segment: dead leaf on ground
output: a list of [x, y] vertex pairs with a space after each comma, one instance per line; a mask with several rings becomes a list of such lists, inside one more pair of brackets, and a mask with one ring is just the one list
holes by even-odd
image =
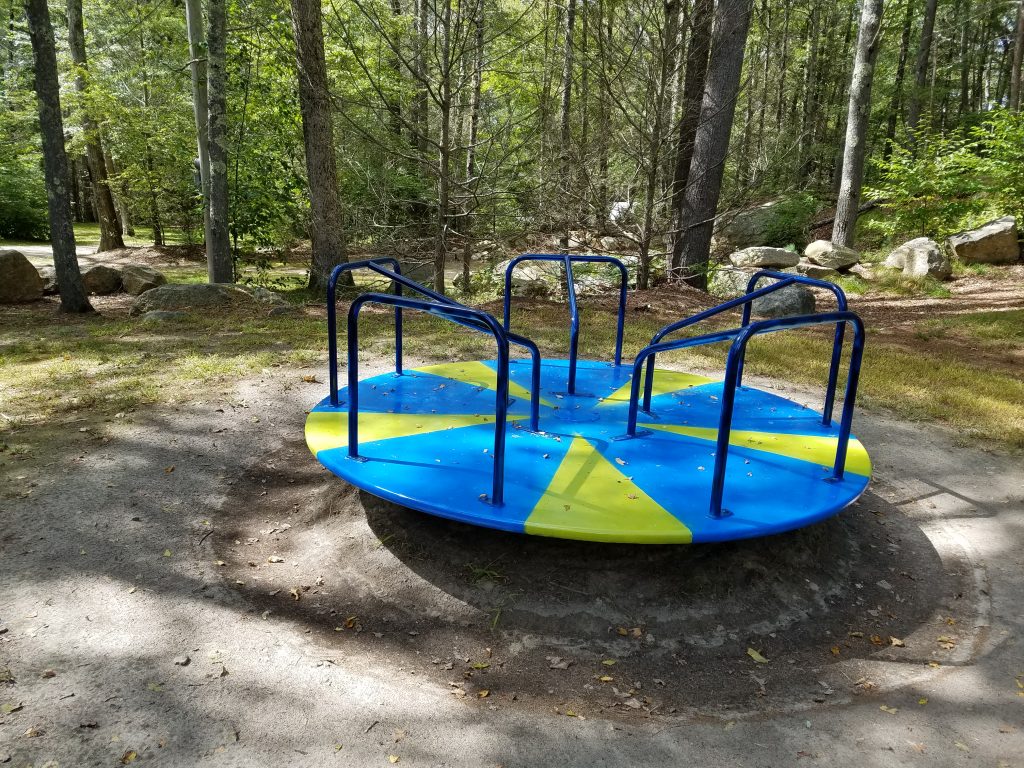
[[605, 659], [601, 661], [601, 664], [608, 667], [613, 666], [617, 664], [617, 660], [613, 659]]
[[488, 697], [490, 693], [489, 689], [482, 689], [477, 692], [477, 697], [480, 698], [486, 698]]
[[926, 748], [924, 743], [914, 742], [908, 741], [908, 743], [912, 749], [921, 754], [925, 753]]
[[556, 656], [546, 657], [549, 662], [549, 669], [558, 669], [565, 670], [575, 663], [573, 659], [566, 659]]
[[397, 755], [391, 754], [388, 755], [388, 760], [391, 764], [395, 764], [399, 762], [401, 758]]
[[267, 559], [269, 563], [283, 563], [286, 561], [283, 557], [275, 555], [270, 555]]
[[4, 714], [11, 714], [15, 712], [21, 711], [23, 708], [23, 702], [11, 702], [0, 705], [0, 711]]
[[172, 557], [173, 553], [170, 549], [165, 549], [163, 552], [163, 557], [167, 558]]
[[746, 652], [749, 657], [756, 663], [761, 664], [766, 664], [770, 661], [759, 652], [752, 648], [748, 648]]
[[319, 383], [318, 379], [317, 379], [316, 375], [302, 375], [302, 381], [306, 383]]
[[892, 707], [886, 705], [882, 705], [878, 708], [884, 712], [895, 715], [899, 711], [898, 708]]
[[124, 752], [120, 759], [120, 762], [125, 765], [129, 764], [133, 762], [138, 758], [138, 754], [136, 750], [129, 749]]
[[24, 733], [25, 738], [35, 738], [43, 736], [46, 733], [43, 729], [37, 726], [30, 726]]
[[837, 645], [833, 645], [830, 649], [830, 651], [833, 656], [837, 656], [840, 655], [841, 651], [840, 647]]

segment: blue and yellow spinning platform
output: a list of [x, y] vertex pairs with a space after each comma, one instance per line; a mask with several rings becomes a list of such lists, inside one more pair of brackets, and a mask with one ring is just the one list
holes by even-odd
[[[331, 278], [328, 307], [331, 393], [308, 414], [305, 441], [318, 460], [334, 474], [373, 494], [409, 508], [461, 522], [518, 533], [607, 542], [656, 543], [713, 542], [770, 535], [808, 525], [840, 512], [862, 494], [870, 481], [871, 460], [850, 429], [864, 339], [863, 326], [838, 287], [799, 276], [767, 272], [755, 274], [744, 296], [661, 329], [630, 365], [620, 362], [626, 289], [626, 268], [610, 257], [530, 254], [511, 261], [506, 276], [504, 324], [484, 312], [460, 305], [401, 275], [393, 259], [344, 264]], [[835, 326], [835, 343], [823, 414], [768, 392], [742, 385], [742, 361], [748, 340], [759, 334], [814, 325]], [[543, 360], [532, 341], [509, 331], [512, 269], [523, 260], [561, 261], [566, 268], [571, 327], [569, 360]], [[605, 262], [620, 271], [620, 307], [614, 363], [576, 359], [579, 324], [571, 264], [581, 261]], [[490, 334], [496, 342], [496, 359], [402, 368], [401, 355], [402, 310], [424, 311]], [[358, 380], [358, 316], [366, 303], [393, 305], [396, 319], [396, 371]], [[343, 269], [368, 268], [391, 279], [396, 293], [363, 293], [350, 307], [348, 321], [348, 387], [338, 387], [334, 285]], [[750, 306], [757, 298], [796, 282], [813, 284], [835, 293], [839, 311], [751, 323]], [[657, 353], [709, 343], [731, 344], [723, 380], [654, 368]], [[743, 310], [738, 328], [668, 341], [664, 337], [733, 307]], [[855, 330], [840, 421], [831, 419], [846, 326]], [[510, 359], [510, 344], [526, 348], [528, 359]], [[412, 298], [400, 293], [403, 287], [426, 297]]]

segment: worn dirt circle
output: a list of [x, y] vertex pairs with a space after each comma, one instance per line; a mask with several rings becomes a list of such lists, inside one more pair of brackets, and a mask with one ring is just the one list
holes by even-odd
[[625, 716], [693, 714], [739, 717], [842, 703], [933, 674], [966, 648], [960, 628], [971, 626], [970, 566], [955, 553], [939, 551], [916, 522], [871, 490], [851, 509], [816, 526], [768, 538], [714, 545], [668, 546], [612, 545], [539, 538], [472, 527], [411, 511], [355, 489], [322, 469], [297, 440], [259, 459], [233, 484], [213, 538], [222, 573], [266, 620], [286, 618], [321, 636], [325, 657], [432, 678], [476, 706], [500, 699], [575, 715], [621, 713]]

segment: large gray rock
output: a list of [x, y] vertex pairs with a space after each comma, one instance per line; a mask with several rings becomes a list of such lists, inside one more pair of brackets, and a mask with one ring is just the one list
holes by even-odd
[[43, 282], [43, 295], [54, 295], [59, 294], [59, 287], [56, 280], [56, 268], [48, 264], [38, 268], [39, 274]]
[[920, 237], [907, 242], [892, 251], [884, 261], [883, 266], [902, 270], [903, 274], [908, 277], [921, 278], [929, 275], [941, 280], [949, 278], [952, 272], [951, 260], [936, 241], [924, 237]]
[[[562, 281], [562, 274], [564, 270], [561, 264], [557, 262], [541, 261], [529, 261], [518, 264], [512, 274], [511, 283], [512, 296], [544, 297], [557, 293]], [[495, 265], [492, 269], [493, 277], [498, 284], [504, 286], [505, 272], [511, 260], [505, 260]]]
[[859, 263], [852, 266], [848, 269], [848, 272], [864, 280], [870, 281], [876, 279], [876, 274], [869, 264]]
[[282, 297], [267, 289], [226, 284], [168, 284], [147, 291], [136, 298], [129, 311], [129, 315], [138, 316], [155, 310], [178, 311], [200, 308], [244, 308], [255, 309], [270, 306], [280, 306], [288, 304]]
[[815, 310], [815, 297], [812, 291], [802, 285], [791, 285], [758, 298], [752, 304], [752, 313], [763, 318], [775, 318], [796, 315], [812, 314]]
[[[813, 313], [815, 306], [815, 298], [813, 292], [801, 285], [792, 285], [761, 297], [752, 303], [752, 314], [769, 319], [791, 315]], [[723, 299], [735, 298], [746, 293], [748, 282], [756, 270], [744, 270], [725, 267], [717, 270], [712, 274], [708, 288], [711, 294]], [[766, 278], [759, 282], [757, 288], [759, 289], [779, 281]]]
[[0, 303], [6, 304], [28, 302], [40, 299], [43, 294], [44, 283], [39, 273], [31, 263], [21, 252], [13, 250], [0, 250]]
[[1015, 217], [1006, 216], [987, 223], [976, 229], [956, 234], [948, 238], [948, 244], [956, 256], [966, 263], [1012, 264], [1019, 260], [1020, 248]]
[[167, 283], [166, 277], [159, 271], [146, 265], [128, 265], [121, 268], [121, 276], [124, 289], [128, 294], [137, 295]]
[[837, 279], [841, 276], [839, 271], [828, 267], [824, 267], [806, 260], [801, 260], [799, 263], [792, 267], [782, 270], [784, 272], [802, 275], [816, 279], [833, 281]]
[[120, 270], [104, 265], [93, 265], [82, 270], [83, 283], [86, 293], [98, 295], [108, 295], [118, 292], [122, 286], [122, 280]]
[[732, 253], [728, 258], [734, 266], [742, 268], [757, 267], [762, 268], [791, 267], [797, 265], [800, 259], [796, 253], [785, 249], [763, 246], [749, 247]]
[[750, 246], [763, 245], [777, 217], [776, 201], [771, 201], [758, 206], [742, 211], [731, 217], [723, 217], [716, 221], [714, 236], [717, 243], [728, 247], [733, 250], [744, 249]]
[[861, 257], [859, 253], [853, 249], [824, 240], [815, 240], [804, 249], [804, 257], [811, 262], [830, 269], [843, 270], [859, 262]]

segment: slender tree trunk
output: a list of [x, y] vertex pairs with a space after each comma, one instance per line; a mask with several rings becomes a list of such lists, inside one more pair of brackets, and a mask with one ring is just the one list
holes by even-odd
[[815, 117], [819, 91], [818, 76], [818, 63], [820, 12], [818, 4], [813, 2], [808, 21], [808, 35], [807, 52], [803, 72], [803, 106], [801, 116], [798, 146], [797, 178], [802, 181], [808, 179], [814, 168], [813, 154]]
[[644, 204], [644, 216], [639, 246], [637, 286], [642, 290], [650, 287], [651, 243], [653, 238], [654, 220], [659, 173], [661, 166], [662, 136], [663, 127], [668, 117], [665, 113], [665, 106], [671, 88], [673, 52], [676, 44], [679, 14], [679, 0], [666, 0], [664, 7], [665, 21], [661, 49], [660, 69], [653, 104], [654, 117], [647, 160], [647, 174]]
[[235, 281], [229, 235], [228, 172], [226, 101], [227, 76], [226, 67], [226, 0], [209, 0], [208, 61], [207, 69], [209, 126], [208, 137], [208, 152], [210, 164], [210, 238], [207, 242], [208, 275], [210, 283], [229, 283]]
[[907, 0], [898, 59], [888, 117], [883, 152], [883, 159], [887, 160], [891, 155], [893, 148], [898, 123], [901, 115], [902, 101], [902, 93], [912, 25], [914, 0]]
[[842, 168], [842, 174], [833, 234], [833, 241], [839, 245], [852, 246], [858, 213], [866, 152], [868, 122], [875, 63], [880, 45], [880, 28], [883, 0], [863, 0], [854, 67], [851, 79], [846, 136]]
[[1022, 64], [1024, 64], [1024, 0], [1021, 0], [1018, 4], [1015, 33], [1015, 37], [1011, 67], [1009, 105], [1012, 110], [1019, 111], [1021, 103], [1021, 92]]
[[79, 313], [93, 311], [85, 291], [77, 259], [71, 209], [69, 164], [64, 143], [64, 130], [59, 94], [59, 85], [53, 29], [46, 0], [26, 0], [25, 4], [35, 65], [34, 70], [44, 161], [44, 168], [54, 263], [62, 311]]
[[[313, 290], [323, 290], [334, 267], [347, 261], [346, 246], [343, 232], [333, 135], [333, 125], [322, 28], [322, 10], [320, 0], [291, 0], [292, 21], [295, 40], [299, 93], [311, 207], [310, 228], [312, 251], [309, 286]], [[352, 285], [351, 273], [345, 273], [344, 285]]]
[[926, 0], [915, 70], [915, 81], [908, 107], [908, 127], [912, 136], [919, 123], [921, 103], [927, 80], [934, 30], [935, 19], [938, 0]]
[[706, 288], [710, 247], [740, 83], [746, 40], [750, 24], [752, 0], [720, 0], [716, 9], [709, 65], [684, 205], [681, 232], [684, 242], [681, 263], [682, 279], [697, 287]]
[[70, 54], [75, 67], [75, 88], [82, 98], [81, 111], [87, 159], [94, 189], [94, 195], [100, 226], [100, 239], [98, 250], [105, 251], [125, 247], [115, 204], [109, 185], [99, 127], [92, 115], [87, 92], [87, 61], [81, 0], [67, 0]]
[[577, 0], [568, 0], [565, 23], [565, 30], [560, 113], [559, 186], [562, 221], [560, 228], [560, 247], [563, 252], [568, 250], [569, 237], [568, 232], [571, 225], [571, 186], [570, 117], [574, 47], [573, 38], [576, 13]]
[[611, 117], [608, 91], [608, 63], [607, 52], [611, 34], [613, 8], [608, 8], [605, 0], [597, 0], [598, 5], [597, 32], [598, 62], [600, 70], [600, 79], [601, 85], [598, 106], [599, 111], [598, 154], [598, 177], [596, 209], [598, 229], [603, 232], [607, 230], [608, 220], [610, 211], [609, 168]]
[[[120, 186], [122, 191], [115, 195], [110, 180], [118, 176], [119, 171], [111, 154], [104, 148], [103, 154], [108, 188], [111, 194], [120, 225], [120, 230], [123, 235], [134, 236], [134, 228], [128, 207], [124, 199], [131, 194], [127, 182], [122, 182]], [[105, 143], [105, 147], [110, 145]]]
[[452, 76], [452, 0], [445, 0], [445, 4], [441, 17], [438, 32], [440, 36], [440, 87], [441, 95], [439, 107], [440, 129], [440, 138], [438, 156], [438, 198], [435, 225], [435, 249], [433, 269], [433, 288], [439, 293], [445, 293], [445, 271], [450, 213], [451, 150]]
[[466, 152], [465, 191], [467, 202], [464, 212], [466, 217], [464, 229], [465, 239], [463, 257], [463, 290], [469, 293], [472, 250], [472, 216], [475, 210], [475, 193], [477, 186], [476, 147], [479, 137], [479, 125], [482, 91], [482, 80], [484, 57], [484, 0], [475, 0], [473, 22], [475, 36], [474, 41], [474, 49], [472, 89], [469, 118], [469, 137]]
[[428, 132], [429, 128], [428, 113], [428, 73], [426, 53], [428, 42], [428, 0], [415, 0], [414, 62], [416, 85], [416, 91], [413, 108], [415, 129], [415, 143], [421, 158], [426, 158], [428, 150]]
[[679, 273], [685, 239], [684, 224], [685, 208], [684, 203], [694, 149], [695, 139], [699, 123], [709, 57], [713, 16], [714, 0], [694, 0], [690, 16], [691, 22], [690, 40], [687, 52], [681, 111], [676, 138], [677, 146], [671, 196], [671, 230], [672, 244], [668, 267], [670, 276]]
[[191, 75], [194, 117], [197, 131], [197, 149], [204, 223], [204, 240], [209, 255], [209, 245], [212, 241], [209, 199], [210, 199], [210, 164], [208, 148], [209, 107], [208, 103], [206, 43], [204, 30], [201, 0], [185, 0], [185, 4]]
[[970, 47], [971, 15], [971, 0], [963, 0], [960, 4], [958, 25], [961, 31], [959, 53], [960, 57], [959, 112], [958, 118], [962, 120], [969, 110], [970, 65], [972, 54]]

